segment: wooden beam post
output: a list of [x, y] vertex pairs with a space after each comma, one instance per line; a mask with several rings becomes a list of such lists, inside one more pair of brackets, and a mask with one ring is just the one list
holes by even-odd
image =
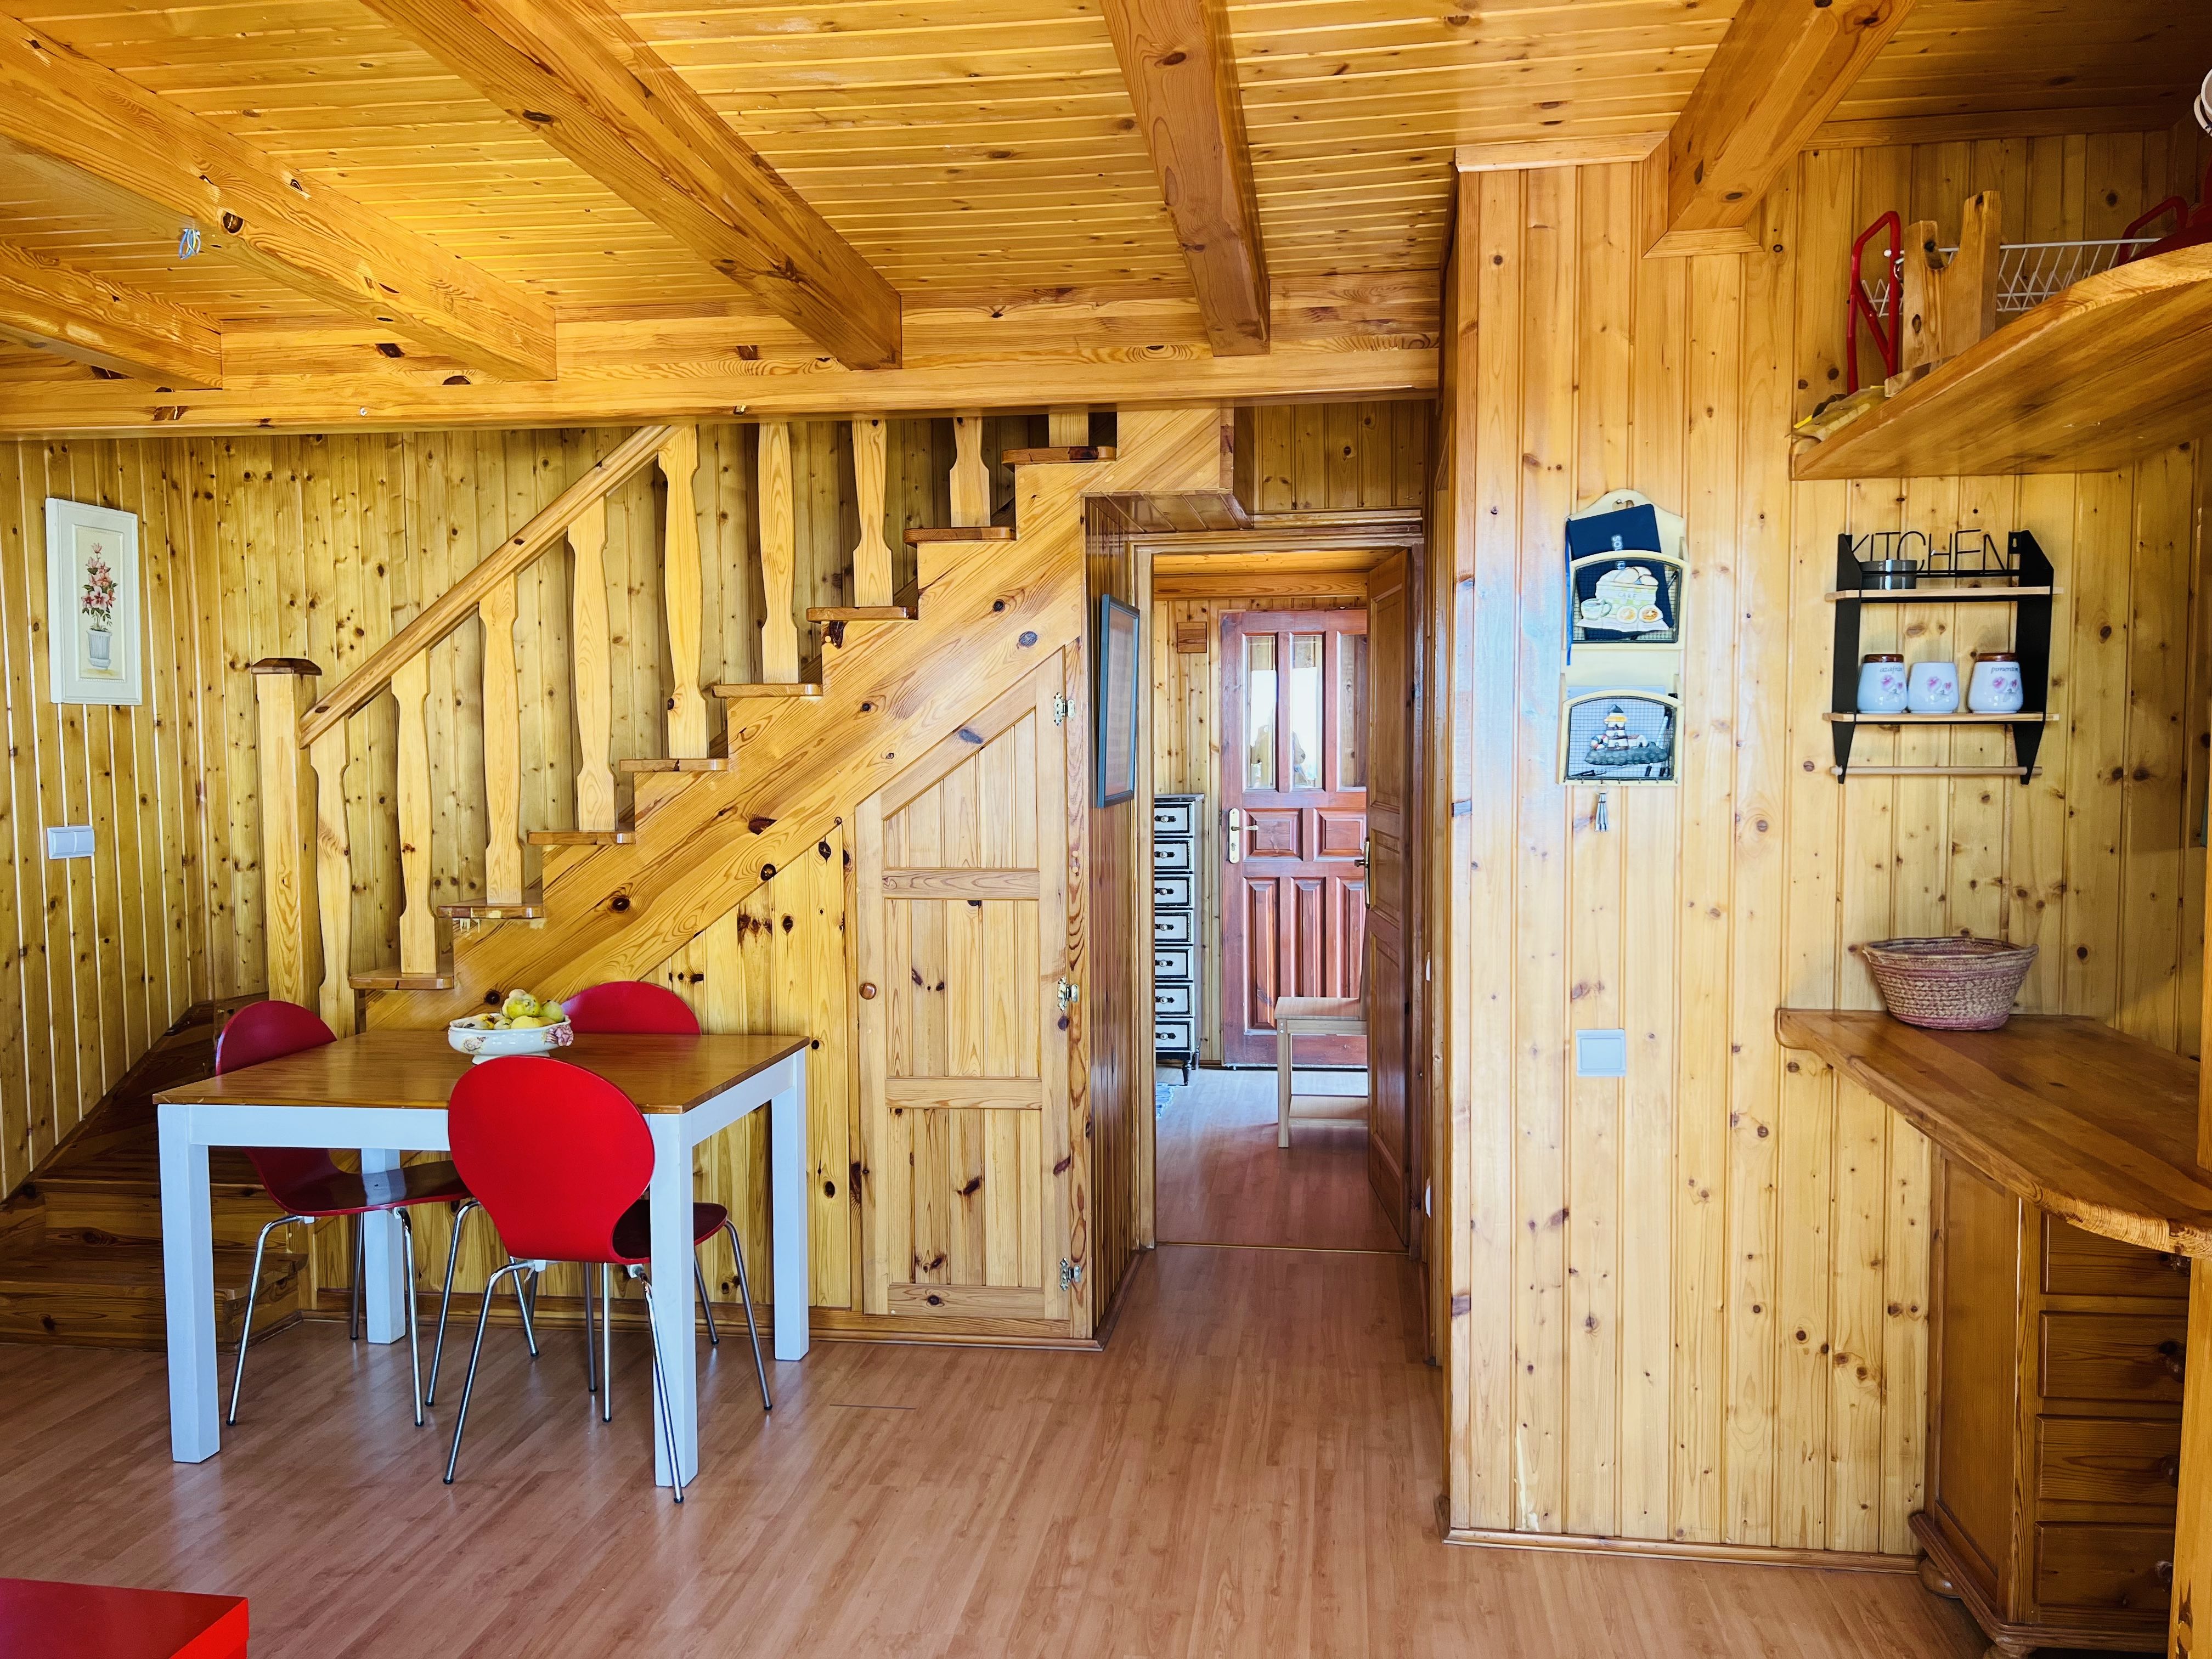
[[859, 532], [854, 553], [853, 604], [856, 606], [884, 606], [893, 603], [891, 550], [884, 535], [887, 434], [883, 416], [859, 416], [851, 422]]
[[665, 483], [665, 514], [663, 539], [663, 588], [672, 678], [666, 701], [668, 755], [672, 758], [705, 757], [708, 746], [707, 720], [700, 679], [701, 556], [694, 486], [698, 461], [697, 428], [686, 424], [674, 428], [657, 456]]
[[603, 0], [566, 0], [556, 6], [515, 0], [366, 0], [371, 8], [634, 208], [853, 369], [897, 367], [901, 356], [901, 302], [896, 291], [734, 131], [729, 123]]
[[0, 244], [0, 336], [119, 374], [186, 389], [219, 388], [222, 384], [222, 336], [210, 319], [151, 296], [126, 289], [25, 249]]
[[758, 505], [763, 586], [763, 611], [761, 651], [761, 680], [769, 683], [796, 683], [799, 678], [794, 586], [795, 562], [795, 510], [789, 424], [767, 422], [759, 427]]
[[579, 768], [576, 778], [577, 829], [588, 831], [611, 831], [616, 826], [616, 799], [611, 759], [611, 652], [604, 562], [605, 516], [604, 498], [593, 501], [568, 527], [567, 534], [573, 556], [571, 578], [573, 692], [579, 738]]
[[314, 779], [299, 741], [300, 723], [312, 701], [318, 665], [300, 659], [264, 659], [251, 665], [257, 706], [257, 749], [264, 901], [266, 988], [270, 997], [306, 1006], [309, 998], [309, 963], [315, 957], [319, 932], [314, 893], [315, 860], [309, 851], [309, 828], [314, 822]]
[[1116, 54], [1188, 266], [1208, 339], [1216, 356], [1262, 354], [1269, 349], [1271, 324], [1269, 282], [1225, 0], [1106, 0], [1103, 7]]
[[315, 739], [308, 753], [315, 780], [316, 880], [321, 941], [319, 1010], [324, 1021], [342, 1036], [354, 1033], [357, 1024], [356, 996], [350, 982], [350, 930], [352, 902], [349, 837], [343, 778], [348, 747], [344, 727], [338, 725]]
[[980, 411], [963, 411], [954, 417], [956, 457], [950, 480], [950, 509], [953, 527], [986, 526], [990, 521], [990, 474], [982, 453], [983, 416]]
[[520, 817], [520, 766], [518, 690], [514, 634], [518, 602], [513, 577], [496, 582], [483, 596], [478, 606], [483, 631], [483, 740], [488, 836], [485, 855], [485, 902], [495, 904], [518, 904], [523, 901], [524, 872]]
[[1666, 140], [1639, 167], [1645, 249], [1649, 253], [1677, 255], [1747, 250], [1758, 244], [1753, 219], [1768, 189], [1904, 21], [1916, 0], [1744, 0]]
[[392, 690], [398, 708], [396, 803], [404, 902], [399, 927], [399, 964], [402, 975], [433, 976], [438, 969], [437, 919], [433, 903], [432, 784], [426, 714], [428, 684], [428, 653], [426, 650], [403, 665], [392, 678]]
[[310, 182], [288, 166], [171, 100], [93, 62], [27, 23], [0, 15], [0, 138], [58, 160], [197, 224], [209, 250], [226, 252], [355, 319], [388, 325], [392, 331], [513, 380], [550, 380], [556, 369], [551, 304], [511, 283], [490, 276], [322, 182]]

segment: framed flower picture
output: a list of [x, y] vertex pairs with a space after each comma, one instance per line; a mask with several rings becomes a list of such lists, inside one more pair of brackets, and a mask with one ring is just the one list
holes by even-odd
[[50, 496], [46, 502], [48, 592], [47, 615], [51, 696], [57, 703], [135, 705], [143, 702], [140, 624], [137, 518], [131, 514]]

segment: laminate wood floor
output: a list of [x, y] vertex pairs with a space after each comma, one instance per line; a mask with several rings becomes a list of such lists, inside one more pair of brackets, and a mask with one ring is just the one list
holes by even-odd
[[[1401, 1247], [1367, 1183], [1364, 1131], [1361, 1124], [1323, 1120], [1295, 1121], [1290, 1150], [1277, 1147], [1276, 1073], [1270, 1070], [1200, 1069], [1158, 1120], [1157, 1237], [1166, 1241], [1395, 1251]], [[1357, 1083], [1342, 1073], [1300, 1072], [1295, 1075], [1301, 1092], [1337, 1092]]]
[[337, 1324], [295, 1328], [255, 1352], [244, 1420], [217, 1459], [193, 1468], [167, 1461], [162, 1358], [129, 1352], [0, 1346], [0, 1573], [247, 1595], [256, 1659], [579, 1659], [749, 1656], [1069, 1656], [1076, 1659], [1494, 1656], [1671, 1659], [1970, 1659], [1982, 1651], [1961, 1614], [1909, 1577], [1457, 1548], [1437, 1540], [1437, 1374], [1419, 1359], [1413, 1268], [1395, 1255], [1168, 1246], [1139, 1265], [1108, 1350], [1081, 1354], [823, 1343], [804, 1364], [776, 1367], [777, 1410], [763, 1418], [741, 1339], [726, 1343], [702, 1376], [706, 1470], [679, 1510], [651, 1486], [642, 1338], [618, 1332], [616, 1421], [600, 1425], [586, 1404], [579, 1334], [554, 1332], [534, 1364], [511, 1329], [486, 1354], [458, 1486], [439, 1484], [451, 1396], [419, 1432], [408, 1421], [404, 1347], [355, 1348]]

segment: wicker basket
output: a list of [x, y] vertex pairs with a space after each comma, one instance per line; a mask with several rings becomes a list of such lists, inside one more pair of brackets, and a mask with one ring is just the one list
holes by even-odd
[[1974, 1030], [1996, 1029], [2008, 1021], [2014, 1000], [2036, 956], [2038, 947], [1969, 937], [1888, 939], [1858, 947], [1890, 1013], [1903, 1023], [1931, 1029]]

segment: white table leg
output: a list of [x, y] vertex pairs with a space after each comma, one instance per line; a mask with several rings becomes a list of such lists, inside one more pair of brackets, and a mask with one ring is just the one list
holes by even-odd
[[220, 1450], [220, 1419], [212, 1271], [211, 1207], [208, 1147], [191, 1142], [188, 1107], [161, 1105], [158, 1109], [164, 1270], [173, 1459], [182, 1463], [205, 1461]]
[[[404, 1340], [406, 1335], [405, 1313], [407, 1279], [404, 1239], [396, 1216], [389, 1211], [372, 1212], [362, 1218], [364, 1237], [363, 1310], [366, 1335], [370, 1342], [386, 1344]], [[362, 1176], [372, 1197], [377, 1195], [380, 1176], [391, 1176], [402, 1167], [402, 1152], [391, 1149], [363, 1149], [361, 1154]]]
[[[692, 1226], [693, 1185], [690, 1148], [681, 1115], [650, 1115], [656, 1161], [648, 1189], [651, 1214], [651, 1304], [678, 1453], [686, 1482], [696, 1477], [698, 1462]], [[653, 1408], [656, 1482], [671, 1485], [668, 1438], [656, 1405]]]
[[774, 1263], [774, 1355], [780, 1361], [799, 1361], [809, 1350], [809, 1238], [808, 1172], [805, 1129], [806, 1052], [803, 1049], [791, 1060], [788, 1085], [770, 1098], [770, 1153], [771, 1237]]

